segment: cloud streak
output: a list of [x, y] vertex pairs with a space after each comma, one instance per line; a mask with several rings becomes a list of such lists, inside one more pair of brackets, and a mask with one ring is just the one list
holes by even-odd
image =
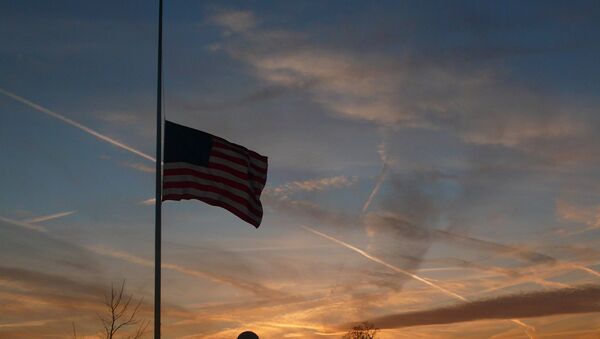
[[32, 327], [43, 326], [52, 320], [35, 320], [33, 321], [28, 321], [13, 323], [8, 323], [0, 324], [0, 328], [15, 328], [28, 327]]
[[155, 198], [151, 198], [144, 200], [138, 203], [146, 206], [154, 206], [156, 201], [156, 199]]
[[513, 246], [506, 245], [494, 242], [443, 230], [435, 229], [432, 230], [420, 227], [400, 216], [393, 213], [370, 213], [366, 215], [365, 222], [369, 226], [394, 232], [404, 238], [415, 240], [427, 240], [444, 241], [465, 247], [466, 248], [487, 251], [508, 257], [515, 258], [520, 260], [537, 264], [554, 264], [556, 259], [548, 255]]
[[588, 227], [570, 233], [571, 235], [585, 232], [597, 229], [600, 229], [600, 205], [580, 205], [560, 199], [556, 201], [556, 213], [559, 219], [567, 222], [571, 222], [585, 225]]
[[567, 288], [550, 291], [535, 292], [502, 296], [497, 298], [475, 301], [453, 306], [406, 313], [393, 314], [368, 320], [380, 328], [387, 329], [426, 325], [443, 324], [490, 319], [502, 319], [525, 318], [578, 313], [600, 312], [600, 285], [589, 285], [576, 288]]
[[71, 294], [78, 295], [93, 296], [99, 298], [104, 294], [105, 288], [99, 285], [80, 282], [66, 278], [62, 276], [35, 271], [16, 267], [0, 266], [0, 280], [19, 282], [33, 288], [37, 291], [50, 290], [58, 290], [67, 291]]
[[[221, 284], [225, 284], [247, 291], [251, 292], [259, 296], [270, 298], [284, 297], [285, 294], [258, 284], [222, 274], [194, 269], [175, 264], [162, 262], [161, 267], [170, 270], [194, 277], [206, 279]], [[133, 255], [128, 253], [99, 246], [92, 246], [88, 249], [98, 254], [123, 260], [127, 262], [146, 267], [154, 267], [154, 261]]]
[[0, 216], [0, 247], [4, 253], [10, 253], [12, 257], [11, 264], [15, 265], [53, 267], [57, 268], [56, 264], [65, 265], [72, 269], [74, 268], [88, 272], [97, 270], [98, 267], [91, 252], [85, 248], [53, 236], [42, 227], [37, 225], [5, 218]]
[[287, 197], [288, 195], [300, 192], [308, 192], [323, 191], [328, 189], [343, 188], [353, 185], [358, 179], [357, 177], [339, 176], [334, 176], [332, 177], [320, 178], [301, 181], [295, 181], [284, 184], [271, 189], [269, 191], [281, 197]]

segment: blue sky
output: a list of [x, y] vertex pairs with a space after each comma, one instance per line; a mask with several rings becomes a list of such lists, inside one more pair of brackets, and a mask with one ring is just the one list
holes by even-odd
[[[166, 118], [225, 138], [269, 156], [269, 178], [263, 197], [264, 223], [257, 231], [223, 210], [193, 202], [164, 203], [164, 269], [165, 335], [170, 338], [229, 338], [250, 327], [265, 337], [317, 337], [340, 330], [348, 322], [370, 320], [384, 324], [380, 337], [472, 337], [591, 336], [596, 330], [593, 311], [577, 299], [570, 308], [547, 313], [557, 296], [571, 288], [593, 299], [600, 276], [597, 245], [600, 227], [599, 85], [600, 13], [595, 2], [498, 2], [342, 1], [320, 2], [218, 1], [167, 1], [165, 7], [164, 62], [164, 109]], [[101, 311], [102, 291], [126, 278], [130, 292], [146, 300], [142, 315], [151, 319], [153, 235], [153, 172], [156, 59], [156, 5], [148, 1], [32, 1], [0, 3], [0, 108], [1, 182], [6, 193], [0, 197], [0, 252], [5, 262], [0, 269], [0, 297], [7, 306], [0, 309], [0, 336], [65, 335], [74, 321], [82, 335], [94, 336], [100, 328], [94, 313]], [[491, 312], [516, 292], [551, 306], [521, 317], [511, 310], [491, 321], [468, 313], [475, 300]], [[465, 313], [465, 321], [431, 323], [405, 327], [412, 311], [433, 312], [447, 306]]]

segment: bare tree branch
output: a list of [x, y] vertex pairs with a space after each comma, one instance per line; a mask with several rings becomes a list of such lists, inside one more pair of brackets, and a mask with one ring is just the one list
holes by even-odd
[[143, 320], [138, 328], [136, 332], [133, 336], [127, 338], [134, 339], [138, 339], [142, 337], [148, 331], [148, 327], [150, 323], [150, 321], [148, 320]]
[[133, 337], [131, 338], [141, 338], [146, 332], [150, 322], [146, 320], [141, 321], [137, 319], [138, 313], [144, 299], [140, 299], [133, 307], [133, 295], [126, 294], [125, 281], [124, 279], [117, 291], [112, 283], [111, 286], [110, 294], [105, 294], [104, 303], [107, 308], [108, 313], [108, 317], [98, 316], [105, 332], [105, 339], [112, 339], [115, 337], [116, 333], [126, 327], [137, 325], [139, 324]]

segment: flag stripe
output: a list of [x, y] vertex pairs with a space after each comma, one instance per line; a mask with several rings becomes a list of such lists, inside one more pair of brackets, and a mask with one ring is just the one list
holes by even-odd
[[214, 158], [211, 157], [208, 166], [208, 168], [220, 170], [228, 173], [240, 179], [249, 181], [256, 182], [262, 185], [266, 182], [266, 178], [262, 177], [262, 178], [251, 176], [248, 173], [239, 171], [238, 169], [233, 168], [229, 166], [230, 163], [226, 161], [214, 161]]
[[259, 209], [255, 208], [248, 199], [239, 196], [233, 193], [229, 190], [225, 190], [215, 186], [211, 185], [205, 185], [193, 182], [166, 182], [162, 185], [164, 189], [169, 189], [173, 188], [178, 189], [184, 189], [186, 190], [191, 189], [199, 191], [208, 192], [214, 193], [226, 198], [231, 202], [235, 202], [241, 206], [245, 206], [249, 213], [257, 215], [262, 213], [262, 207]]
[[217, 151], [224, 154], [244, 160], [249, 160], [252, 164], [253, 166], [262, 171], [266, 171], [267, 167], [266, 163], [257, 160], [251, 157], [244, 156], [240, 155], [237, 151], [233, 151], [227, 148], [221, 147], [219, 147], [219, 144], [214, 144], [213, 147], [213, 152]]
[[242, 219], [257, 227], [262, 219], [262, 215], [255, 215], [251, 213], [242, 205], [236, 203], [219, 194], [212, 192], [201, 191], [190, 188], [183, 189], [181, 188], [172, 188], [163, 190], [163, 200], [191, 200], [193, 199], [200, 200], [212, 205], [222, 207], [233, 213]]
[[166, 200], [174, 200], [178, 201], [183, 200], [197, 200], [202, 201], [213, 206], [221, 207], [227, 210], [237, 216], [241, 219], [249, 223], [257, 228], [258, 228], [262, 219], [254, 219], [245, 214], [233, 207], [221, 201], [215, 199], [207, 198], [200, 198], [194, 195], [188, 194], [168, 194]]
[[254, 177], [260, 180], [264, 178], [264, 174], [262, 175], [253, 171], [246, 165], [241, 165], [226, 159], [217, 155], [216, 157], [212, 152], [209, 158], [209, 164], [219, 164], [224, 165], [228, 167], [237, 171], [237, 172], [249, 175], [250, 177]]
[[254, 180], [244, 179], [219, 169], [200, 166], [187, 163], [178, 162], [176, 163], [165, 163], [163, 173], [164, 176], [171, 175], [209, 175], [235, 182], [242, 185], [249, 185], [256, 194], [260, 194], [265, 184]]
[[[211, 152], [211, 156], [215, 156], [235, 163], [250, 169], [250, 172], [256, 173], [257, 175], [262, 176], [266, 173], [266, 169], [256, 166], [247, 159], [241, 158], [235, 155], [225, 154], [226, 150], [222, 149], [217, 149], [213, 148]], [[232, 153], [234, 152], [229, 152]]]
[[213, 137], [213, 146], [220, 148], [225, 148], [236, 152], [245, 157], [251, 157], [254, 159], [267, 165], [267, 157], [261, 155], [242, 146], [235, 144], [229, 142], [223, 139], [218, 137]]
[[213, 181], [225, 188], [226, 187], [230, 187], [235, 190], [240, 191], [240, 194], [246, 194], [251, 197], [255, 200], [259, 200], [259, 195], [256, 194], [250, 186], [236, 182], [234, 181], [209, 174], [194, 172], [193, 170], [185, 169], [176, 169], [174, 170], [169, 170], [164, 176], [164, 181], [166, 182], [189, 181], [193, 181], [202, 183], [204, 181]]
[[[242, 199], [245, 199], [249, 201], [253, 208], [257, 209], [261, 209], [261, 207], [257, 197], [251, 191], [247, 186], [241, 186], [235, 182], [233, 186], [223, 182], [220, 178], [212, 176], [205, 176], [204, 178], [193, 175], [170, 175], [164, 177], [165, 188], [167, 183], [192, 183], [202, 185], [209, 185], [222, 190], [226, 190], [234, 194]], [[189, 186], [193, 188], [193, 185]]]

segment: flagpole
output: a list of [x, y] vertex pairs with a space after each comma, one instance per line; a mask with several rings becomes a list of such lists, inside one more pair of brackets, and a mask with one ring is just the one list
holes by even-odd
[[157, 105], [156, 128], [156, 145], [155, 196], [155, 270], [154, 313], [154, 339], [160, 339], [161, 319], [161, 244], [162, 234], [161, 227], [162, 187], [162, 36], [163, 14], [163, 0], [159, 0], [158, 37], [157, 79]]

